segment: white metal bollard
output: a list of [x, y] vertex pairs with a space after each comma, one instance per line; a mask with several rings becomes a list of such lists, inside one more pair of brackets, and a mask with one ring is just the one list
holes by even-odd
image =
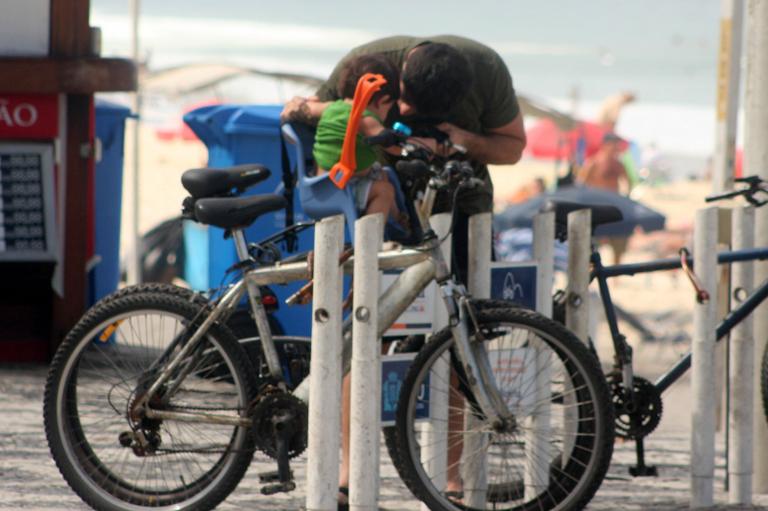
[[[755, 355], [752, 319], [751, 314], [732, 330], [730, 341], [730, 376], [731, 408], [729, 420], [729, 504], [752, 504], [753, 448], [753, 395], [754, 391], [753, 368]], [[733, 212], [732, 234], [734, 250], [754, 248], [754, 207], [736, 208]], [[732, 265], [732, 288], [734, 292], [732, 304], [733, 308], [738, 307], [753, 288], [754, 274], [752, 261]]]
[[[749, 0], [747, 4], [747, 24], [746, 77], [744, 91], [744, 176], [757, 175], [768, 180], [768, 135], [768, 50], [768, 3], [764, 0]], [[756, 356], [755, 361], [756, 366], [755, 379], [759, 378], [761, 360], [768, 338], [768, 303], [764, 303], [753, 312]], [[768, 456], [755, 456], [753, 484], [755, 493], [768, 493]], [[768, 452], [768, 425], [762, 413], [754, 413], [754, 451], [758, 453]], [[760, 247], [768, 246], [768, 207], [764, 206], [756, 210], [755, 235], [755, 246]], [[755, 262], [755, 284], [758, 285], [768, 278], [768, 261]], [[755, 392], [755, 410], [762, 410], [761, 393]]]
[[[433, 485], [439, 489], [445, 488], [447, 482], [447, 454], [448, 448], [447, 427], [449, 415], [448, 397], [450, 378], [450, 365], [447, 353], [434, 364], [430, 379], [430, 414], [431, 420], [424, 423], [422, 431], [421, 456], [425, 463], [426, 472], [432, 477]], [[450, 213], [442, 213], [431, 216], [430, 223], [432, 228], [440, 239], [447, 237], [441, 246], [446, 262], [450, 266], [451, 248], [451, 237], [449, 233], [452, 218]], [[448, 324], [447, 313], [440, 297], [438, 297], [435, 306], [433, 328], [436, 332]], [[421, 510], [428, 510], [427, 505], [421, 504]]]
[[[492, 213], [480, 213], [470, 217], [468, 225], [468, 289], [473, 298], [490, 298], [491, 285], [490, 278], [491, 249], [492, 237]], [[464, 503], [471, 507], [481, 509], [485, 507], [487, 488], [487, 458], [486, 454], [489, 439], [487, 433], [478, 432], [471, 435], [465, 435], [462, 456], [465, 461], [462, 465], [463, 470], [461, 475], [464, 487]], [[469, 407], [465, 403], [464, 416], [465, 431], [478, 430], [483, 424], [469, 411]]]
[[548, 317], [552, 317], [552, 289], [554, 282], [554, 252], [555, 230], [555, 214], [551, 212], [537, 214], [534, 218], [533, 253], [534, 260], [538, 263], [537, 274], [537, 295], [536, 299], [537, 311]]
[[589, 277], [589, 269], [591, 249], [591, 210], [585, 209], [568, 213], [568, 279], [566, 309], [566, 327], [584, 342], [588, 343], [589, 319], [589, 299], [588, 295]]
[[308, 511], [333, 511], [337, 509], [341, 418], [341, 384], [342, 380], [341, 357], [342, 307], [342, 269], [339, 262], [344, 240], [344, 217], [339, 215], [321, 220], [315, 227], [315, 252], [311, 347], [308, 440], [307, 484], [306, 507]]
[[[589, 298], [588, 294], [589, 274], [589, 263], [591, 243], [591, 210], [584, 209], [569, 213], [567, 219], [568, 255], [568, 280], [566, 298], [566, 327], [585, 343], [588, 343], [589, 319]], [[564, 431], [562, 463], [564, 467], [568, 463], [574, 447], [578, 419], [573, 388], [570, 381], [566, 381], [564, 386], [565, 390], [563, 411]]]
[[717, 255], [716, 251], [718, 219], [717, 208], [708, 208], [697, 211], [694, 228], [694, 268], [704, 289], [708, 292], [711, 299], [706, 303], [694, 305], [694, 338], [692, 344], [692, 396], [693, 402], [692, 419], [691, 456], [691, 508], [711, 506], [713, 502], [713, 488], [715, 445], [715, 404], [713, 400], [717, 398], [715, 386], [714, 353], [716, 338], [715, 329], [717, 286]]
[[[534, 402], [538, 403], [535, 412], [528, 420], [526, 435], [526, 455], [527, 463], [524, 480], [525, 486], [525, 499], [532, 499], [549, 486], [549, 461], [552, 457], [549, 443], [551, 427], [551, 411], [550, 400], [539, 398], [550, 392], [551, 380], [550, 353], [546, 352], [536, 352], [535, 358], [536, 368], [536, 378]], [[553, 212], [538, 214], [534, 218], [533, 256], [537, 264], [537, 287], [536, 306], [538, 311], [549, 318], [552, 314], [552, 293], [554, 270], [555, 216]]]
[[355, 222], [353, 309], [353, 334], [351, 381], [350, 509], [356, 511], [374, 511], [378, 509], [380, 432], [380, 406], [381, 386], [381, 352], [377, 330], [379, 287], [378, 253], [382, 243], [383, 216], [379, 214], [365, 216]]

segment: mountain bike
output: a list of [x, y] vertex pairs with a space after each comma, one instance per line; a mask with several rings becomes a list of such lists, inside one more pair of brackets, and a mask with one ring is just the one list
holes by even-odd
[[[46, 433], [53, 458], [70, 487], [94, 509], [212, 509], [233, 491], [251, 463], [277, 468], [260, 474], [263, 495], [294, 491], [306, 445], [308, 377], [296, 386], [288, 382], [267, 323], [259, 286], [310, 278], [307, 260], [287, 260], [260, 266], [250, 252], [242, 230], [260, 215], [284, 206], [284, 198], [273, 195], [210, 197], [212, 190], [244, 184], [237, 179], [212, 178], [205, 172], [196, 195], [187, 200], [186, 209], [199, 222], [229, 230], [240, 259], [234, 281], [208, 300], [169, 287], [125, 289], [86, 312], [56, 352], [46, 384], [44, 411]], [[382, 334], [433, 279], [437, 282], [450, 325], [432, 335], [413, 361], [401, 389], [395, 428], [396, 467], [412, 493], [434, 510], [481, 509], [577, 509], [584, 506], [596, 492], [609, 465], [613, 446], [613, 411], [608, 388], [597, 361], [584, 344], [562, 326], [538, 314], [497, 301], [473, 299], [449, 274], [438, 238], [427, 222], [437, 194], [477, 184], [470, 162], [435, 157], [398, 139], [404, 158], [397, 169], [425, 186], [416, 210], [425, 235], [419, 245], [380, 252], [380, 269], [405, 268], [380, 298], [378, 328]], [[247, 297], [260, 337], [260, 349], [266, 372], [256, 381], [255, 370], [225, 320], [243, 297]], [[343, 366], [348, 372], [351, 347], [351, 321], [343, 327]], [[445, 489], [452, 470], [460, 472], [464, 486], [460, 496]], [[448, 441], [448, 453], [437, 453], [429, 460], [430, 443], [440, 436]], [[447, 415], [426, 413], [441, 399], [447, 406]], [[354, 256], [342, 264], [351, 269]]]
[[[619, 329], [616, 308], [612, 300], [607, 280], [612, 277], [667, 270], [684, 269], [696, 288], [698, 297], [704, 297], [693, 272], [693, 259], [684, 248], [679, 258], [659, 259], [645, 262], [604, 266], [597, 247], [593, 242], [590, 257], [591, 266], [590, 281], [597, 281], [600, 296], [615, 353], [612, 370], [608, 375], [615, 412], [616, 437], [636, 441], [637, 464], [629, 469], [631, 474], [637, 476], [657, 475], [656, 468], [645, 464], [644, 438], [653, 432], [660, 422], [663, 409], [662, 394], [691, 367], [691, 352], [685, 355], [654, 382], [636, 375], [633, 366], [633, 350]], [[716, 337], [718, 342], [727, 336], [732, 329], [752, 313], [768, 296], [768, 279], [740, 301], [740, 305], [729, 313], [716, 327]], [[564, 203], [552, 203], [551, 207], [555, 212], [557, 232], [562, 233], [566, 228], [567, 214], [577, 209], [588, 208], [592, 210], [593, 224], [619, 219], [622, 215], [615, 207]], [[756, 176], [735, 179], [746, 186], [740, 189], [706, 198], [707, 203], [741, 196], [756, 208], [765, 205], [767, 201], [761, 198], [763, 194], [768, 195], [768, 184]], [[746, 250], [726, 251], [718, 254], [718, 264], [725, 264], [768, 259], [768, 246]], [[768, 349], [762, 358], [762, 392], [766, 416], [768, 418]], [[565, 296], [561, 294], [556, 300], [561, 322], [563, 318]]]

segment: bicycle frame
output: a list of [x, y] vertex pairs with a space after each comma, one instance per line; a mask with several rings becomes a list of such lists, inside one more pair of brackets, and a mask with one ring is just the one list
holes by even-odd
[[[618, 323], [607, 280], [612, 277], [676, 269], [680, 269], [680, 259], [674, 258], [653, 260], [649, 262], [603, 266], [599, 252], [593, 249], [591, 258], [592, 268], [589, 281], [597, 280], [601, 299], [617, 357], [621, 363], [631, 362], [631, 349], [626, 343], [618, 328]], [[768, 298], [768, 279], [759, 286], [735, 309], [729, 312], [716, 328], [716, 338], [718, 342], [729, 334], [731, 330]], [[723, 264], [768, 259], [768, 248], [759, 248], [718, 253], [718, 264]], [[691, 353], [689, 352], [664, 374], [658, 378], [654, 384], [660, 393], [664, 391], [681, 377], [691, 366]], [[688, 264], [693, 266], [693, 258], [688, 256]]]
[[[487, 355], [483, 349], [475, 349], [469, 335], [469, 324], [472, 319], [469, 310], [469, 298], [464, 287], [454, 282], [443, 255], [439, 240], [428, 227], [427, 213], [431, 210], [440, 180], [433, 177], [427, 189], [421, 208], [417, 208], [419, 219], [427, 233], [423, 246], [380, 252], [379, 257], [379, 269], [406, 268], [379, 299], [378, 334], [382, 335], [397, 319], [432, 280], [436, 280], [449, 317], [449, 322], [462, 366], [473, 377], [469, 378], [471, 390], [481, 410], [492, 423], [499, 424], [511, 423], [515, 420], [496, 386]], [[234, 417], [215, 414], [183, 412], [151, 409], [148, 405], [150, 399], [172, 376], [199, 343], [212, 325], [235, 308], [244, 294], [248, 294], [250, 306], [260, 334], [261, 345], [271, 376], [285, 389], [281, 367], [262, 303], [258, 285], [284, 283], [311, 278], [307, 261], [300, 261], [247, 270], [242, 279], [228, 289], [189, 340], [164, 368], [145, 394], [134, 407], [144, 407], [148, 418], [226, 424], [249, 427], [251, 422], [247, 417]], [[349, 371], [351, 356], [351, 319], [344, 323], [342, 335], [343, 342], [342, 357], [344, 375]], [[239, 259], [243, 262], [251, 260], [242, 229], [233, 229], [232, 234]], [[307, 377], [292, 393], [306, 403], [309, 394]], [[344, 265], [345, 272], [351, 272], [354, 262], [353, 256]]]

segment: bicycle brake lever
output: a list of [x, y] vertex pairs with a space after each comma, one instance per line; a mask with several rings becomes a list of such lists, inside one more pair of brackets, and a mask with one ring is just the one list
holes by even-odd
[[696, 292], [696, 299], [698, 303], [703, 304], [707, 303], [709, 301], [710, 297], [709, 293], [704, 289], [700, 281], [692, 269], [688, 264], [689, 251], [684, 247], [679, 250], [679, 252], [681, 259], [681, 266], [684, 272], [692, 284]]

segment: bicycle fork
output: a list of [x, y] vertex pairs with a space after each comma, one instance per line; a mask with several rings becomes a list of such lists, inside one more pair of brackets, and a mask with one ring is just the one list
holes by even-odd
[[[512, 432], [517, 425], [514, 417], [497, 387], [486, 351], [482, 344], [484, 340], [463, 286], [458, 286], [451, 281], [440, 285], [442, 297], [448, 312], [450, 325], [455, 345], [457, 349], [462, 369], [466, 376], [467, 383], [473, 395], [480, 410], [495, 430], [505, 432]], [[474, 324], [475, 334], [474, 339], [470, 339], [469, 332], [470, 322]]]

